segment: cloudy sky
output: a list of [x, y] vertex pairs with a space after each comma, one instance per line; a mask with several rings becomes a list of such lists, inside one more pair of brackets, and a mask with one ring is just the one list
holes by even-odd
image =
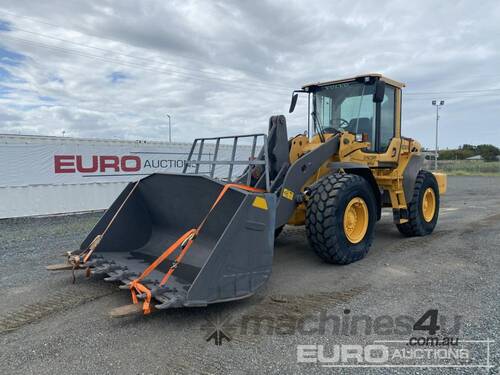
[[[57, 135], [132, 139], [168, 140], [168, 113], [172, 116], [174, 141], [190, 141], [193, 137], [266, 131], [268, 116], [287, 112], [291, 91], [305, 83], [339, 78], [369, 72], [379, 72], [407, 84], [404, 95], [403, 134], [420, 140], [426, 147], [433, 147], [435, 119], [434, 98], [447, 100], [440, 118], [440, 147], [452, 147], [465, 143], [493, 143], [500, 147], [500, 1], [417, 1], [209, 1], [78, 1], [58, 0], [54, 1], [0, 0], [0, 133]], [[302, 132], [308, 123], [303, 97], [294, 114], [287, 116], [291, 135]]]

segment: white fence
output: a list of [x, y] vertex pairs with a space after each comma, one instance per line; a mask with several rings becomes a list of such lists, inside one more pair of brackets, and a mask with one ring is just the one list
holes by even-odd
[[[191, 147], [189, 143], [178, 143], [85, 139], [58, 137], [0, 135], [0, 218], [4, 218], [99, 210], [107, 208], [128, 183], [155, 172], [181, 172]], [[220, 145], [218, 160], [228, 158], [231, 147], [227, 145]], [[205, 160], [211, 160], [214, 150], [206, 146], [201, 157]], [[248, 153], [249, 147], [243, 146], [237, 148], [241, 158]]]

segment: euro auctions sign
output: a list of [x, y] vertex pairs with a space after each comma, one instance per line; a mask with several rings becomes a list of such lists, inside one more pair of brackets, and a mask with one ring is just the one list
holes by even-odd
[[120, 156], [112, 155], [92, 155], [87, 166], [84, 160], [84, 156], [80, 155], [54, 155], [54, 171], [56, 174], [63, 173], [105, 173], [109, 171], [113, 173], [120, 172], [137, 172], [141, 171], [142, 161], [139, 156], [131, 155]]
[[[1, 173], [0, 186], [16, 186], [58, 184], [75, 184], [105, 182], [123, 182], [135, 180], [156, 172], [162, 172], [181, 173], [190, 150], [191, 145], [187, 143], [139, 143], [130, 141], [110, 141], [74, 139], [69, 138], [53, 137], [0, 136], [0, 169]], [[212, 155], [210, 149], [206, 149], [203, 153], [203, 158], [209, 160]]]
[[[32, 136], [0, 135], [0, 187], [11, 186], [51, 185], [133, 181], [156, 172], [182, 173], [191, 148], [191, 143], [143, 142]], [[204, 161], [213, 160], [215, 145], [205, 144], [199, 159]], [[217, 160], [227, 160], [231, 158], [232, 146], [220, 144]], [[240, 145], [236, 151], [236, 159], [247, 160], [251, 147], [247, 145]], [[215, 168], [215, 177], [227, 175], [222, 165]], [[241, 172], [239, 168], [245, 166], [234, 166], [234, 174]], [[195, 150], [195, 158], [198, 158], [198, 150]], [[209, 166], [205, 166], [205, 172]]]
[[[135, 175], [148, 175], [155, 172], [165, 171], [174, 172], [182, 172], [188, 152], [176, 152], [172, 158], [166, 158], [167, 151], [155, 152], [149, 151], [147, 156], [135, 155], [68, 155], [54, 154], [54, 174], [80, 174], [84, 177], [104, 177], [108, 176], [121, 177]], [[140, 154], [140, 151], [136, 151], [135, 154]]]

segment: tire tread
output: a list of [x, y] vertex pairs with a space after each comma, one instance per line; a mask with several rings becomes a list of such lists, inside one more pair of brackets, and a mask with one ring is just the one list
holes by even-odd
[[[396, 224], [397, 228], [401, 234], [408, 237], [429, 235], [435, 227], [430, 230], [426, 228], [420, 216], [421, 215], [420, 208], [420, 196], [422, 189], [422, 187], [427, 180], [433, 180], [436, 187], [438, 186], [432, 173], [425, 170], [420, 170], [417, 176], [411, 202], [408, 205], [408, 222], [401, 224]], [[436, 191], [437, 205], [435, 210], [439, 211], [439, 191]]]
[[[355, 186], [368, 183], [363, 177], [352, 174], [341, 174], [337, 173], [326, 176], [315, 185], [310, 192], [310, 198], [307, 203], [306, 220], [306, 232], [310, 245], [314, 251], [320, 258], [329, 263], [340, 264], [348, 264], [356, 261], [364, 257], [368, 251], [373, 241], [373, 230], [367, 232], [362, 242], [364, 247], [362, 251], [353, 252], [345, 249], [339, 238], [338, 227], [343, 224], [338, 222], [337, 215], [338, 203], [341, 195], [351, 190]], [[372, 195], [372, 202], [366, 204], [374, 204], [374, 198]]]

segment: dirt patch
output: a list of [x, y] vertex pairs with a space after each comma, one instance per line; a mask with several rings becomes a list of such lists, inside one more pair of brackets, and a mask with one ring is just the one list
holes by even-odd
[[456, 231], [454, 230], [445, 229], [441, 229], [427, 236], [411, 237], [412, 238], [401, 237], [398, 241], [394, 241], [393, 246], [388, 250], [391, 252], [398, 252], [405, 251], [409, 249], [420, 248], [427, 246], [430, 242], [438, 241], [443, 238]]
[[291, 335], [295, 334], [295, 325], [299, 324], [307, 317], [332, 307], [339, 304], [348, 302], [355, 297], [369, 289], [369, 285], [365, 285], [340, 292], [323, 292], [302, 296], [280, 295], [273, 295], [263, 298], [261, 302], [238, 319], [229, 324], [229, 329], [233, 333], [235, 341], [250, 342], [257, 340], [260, 334], [264, 334], [271, 335], [275, 334], [282, 335]]
[[33, 304], [25, 305], [18, 309], [4, 314], [0, 316], [0, 334], [2, 334], [15, 330], [58, 312], [67, 310], [102, 297], [118, 292], [120, 290], [111, 290], [103, 287], [103, 289], [85, 293], [77, 294], [73, 292], [57, 292], [50, 295], [47, 299]]
[[496, 224], [500, 222], [500, 214], [494, 214], [496, 215], [492, 215], [478, 221], [477, 223], [480, 225], [484, 226], [488, 226], [492, 224]]

